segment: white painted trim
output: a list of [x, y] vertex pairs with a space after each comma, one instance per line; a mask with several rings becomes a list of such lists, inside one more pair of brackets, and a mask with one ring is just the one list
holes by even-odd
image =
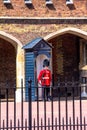
[[66, 5], [70, 5], [73, 4], [73, 0], [69, 0], [69, 1], [66, 0]]
[[6, 4], [10, 4], [12, 2], [9, 0], [3, 0], [3, 3]]
[[46, 5], [52, 5], [53, 4], [52, 0], [46, 0]]
[[32, 4], [32, 0], [25, 0], [25, 4]]

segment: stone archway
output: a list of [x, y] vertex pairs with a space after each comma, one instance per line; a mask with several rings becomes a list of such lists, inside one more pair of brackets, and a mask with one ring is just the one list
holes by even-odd
[[[77, 72], [79, 73], [77, 74], [79, 78], [83, 85], [83, 80], [85, 77], [85, 85], [87, 82], [87, 57], [86, 59], [87, 55], [87, 32], [83, 31], [80, 29], [75, 28], [71, 27], [69, 27], [67, 28], [61, 29], [55, 32], [50, 34], [44, 38], [46, 40], [52, 43], [51, 40], [57, 38], [58, 38], [67, 34], [71, 35], [70, 36], [74, 35], [72, 36], [78, 37], [76, 38], [80, 41], [78, 42], [77, 40], [78, 46], [76, 47], [77, 49], [76, 53], [78, 53], [77, 55], [73, 55], [75, 60], [76, 57], [75, 63], [77, 64], [76, 66], [75, 64], [75, 70], [79, 70]], [[87, 97], [86, 91], [85, 90], [86, 90], [84, 86], [84, 91], [83, 89], [82, 92], [81, 96], [83, 97]], [[61, 39], [60, 41], [60, 45], [62, 45], [61, 43]], [[68, 60], [66, 57], [66, 61]], [[70, 69], [71, 71], [71, 67], [70, 65]], [[70, 57], [69, 53], [68, 56]], [[72, 72], [74, 72], [73, 69]], [[69, 73], [68, 75], [70, 76]], [[71, 42], [72, 44], [72, 41]], [[58, 58], [58, 55], [57, 56]], [[77, 69], [76, 67], [77, 66]]]
[[[2, 45], [2, 49], [3, 47], [2, 51], [6, 52], [1, 54], [6, 54], [6, 56], [4, 55], [1, 60], [3, 60], [3, 63], [5, 63], [3, 59], [5, 59], [5, 61], [10, 63], [10, 65], [11, 66], [8, 66], [8, 65], [4, 67], [5, 70], [5, 68], [9, 71], [11, 69], [12, 74], [14, 72], [15, 77], [14, 75], [12, 79], [11, 77], [12, 75], [10, 74], [9, 76], [7, 72], [6, 73], [4, 72], [8, 78], [8, 82], [9, 82], [11, 82], [9, 81], [14, 79], [16, 81], [12, 84], [15, 84], [17, 88], [20, 87], [21, 87], [21, 79], [23, 79], [23, 84], [24, 82], [24, 78], [25, 80], [24, 75], [24, 50], [22, 48], [22, 43], [17, 39], [11, 35], [8, 34], [4, 32], [0, 31], [0, 39], [2, 42], [1, 41]], [[14, 64], [14, 65], [13, 69], [11, 65]], [[8, 57], [7, 59], [7, 55], [9, 55]], [[8, 67], [11, 68], [9, 70]], [[12, 56], [12, 60], [11, 58]], [[10, 79], [9, 77], [10, 75]], [[7, 83], [9, 84], [11, 83]], [[9, 61], [10, 59], [10, 62]], [[5, 78], [5, 75], [4, 76]]]
[[69, 34], [73, 34], [82, 38], [86, 40], [87, 40], [87, 32], [84, 31], [80, 29], [72, 27], [66, 27], [68, 28], [61, 29], [48, 35], [45, 37], [43, 38], [48, 41], [51, 39], [55, 38], [57, 35], [57, 37], [64, 34], [69, 33]]
[[[84, 40], [86, 43], [87, 39], [87, 32], [84, 31], [80, 29], [72, 27], [66, 27], [68, 28], [61, 29], [55, 32], [50, 34], [43, 38], [47, 41], [51, 41], [50, 40], [56, 37], [58, 37], [65, 34], [71, 34], [76, 36], [80, 38], [81, 40], [80, 39], [80, 44], [83, 44], [85, 42], [81, 42]], [[83, 65], [81, 62], [81, 65], [79, 67], [80, 70], [87, 70], [87, 66], [85, 63], [85, 66], [83, 62]], [[83, 40], [82, 41], [82, 39], [83, 39]], [[80, 57], [81, 57], [81, 56], [80, 55]]]
[[[68, 57], [70, 61], [71, 60], [71, 64], [72, 63], [76, 66], [73, 68], [72, 67], [72, 72], [74, 72], [73, 70], [75, 70], [75, 74], [76, 76], [77, 74], [79, 79], [81, 77], [81, 72], [83, 74], [84, 70], [85, 71], [85, 75], [83, 75], [82, 76], [85, 77], [83, 76], [87, 77], [87, 63], [83, 62], [87, 59], [86, 58], [85, 56], [83, 61], [82, 62], [82, 57], [86, 55], [86, 53], [82, 51], [85, 50], [83, 51], [87, 50], [83, 48], [83, 43], [85, 48], [86, 44], [87, 44], [87, 32], [84, 31], [76, 28], [70, 27], [62, 29], [61, 29], [57, 31], [46, 36], [44, 39], [51, 43], [52, 43], [53, 39], [58, 39], [58, 41], [61, 47], [60, 47], [62, 50], [62, 45], [61, 41], [62, 43], [61, 36], [63, 40], [63, 36], [67, 35], [68, 33], [69, 37], [75, 36], [71, 39], [73, 40], [73, 38], [75, 38], [79, 41], [77, 41], [79, 45], [78, 45], [79, 46], [75, 48], [74, 46], [74, 50], [75, 49], [77, 48], [77, 51], [74, 52], [79, 53], [75, 55], [71, 55], [74, 57], [75, 60], [76, 58], [75, 62], [72, 62], [72, 60], [70, 59], [71, 53], [68, 53]], [[63, 63], [65, 59], [66, 63], [68, 61], [67, 57], [65, 56], [66, 58], [64, 59], [60, 59], [61, 61]], [[75, 47], [76, 44], [77, 46], [76, 42], [74, 45], [72, 42], [71, 40], [71, 47], [69, 48], [72, 48], [73, 44]], [[57, 67], [59, 67], [58, 72], [60, 69], [60, 65]], [[71, 66], [69, 66], [70, 70], [71, 72]], [[63, 65], [61, 70], [63, 70], [63, 66], [64, 67]], [[59, 37], [61, 39], [59, 40]], [[62, 52], [61, 55], [62, 57]], [[68, 72], [67, 74], [69, 75]], [[69, 43], [68, 45], [70, 45]], [[58, 57], [58, 55], [56, 56]], [[80, 52], [77, 52], [78, 51]], [[59, 57], [60, 58], [60, 55]]]

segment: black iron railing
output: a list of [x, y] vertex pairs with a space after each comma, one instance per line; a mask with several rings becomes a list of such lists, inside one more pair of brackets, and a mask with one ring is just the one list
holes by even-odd
[[[2, 95], [0, 98], [0, 130], [20, 130], [18, 129], [25, 130], [86, 130], [87, 128], [87, 107], [86, 109], [87, 103], [87, 99], [86, 90], [87, 86], [86, 85], [86, 81], [84, 84], [79, 82], [74, 82], [74, 80], [70, 81], [70, 82], [66, 80], [61, 82], [62, 81], [58, 80], [58, 85], [56, 86], [51, 86], [50, 89], [50, 100], [48, 100], [41, 98], [41, 92], [42, 94], [41, 87], [32, 87], [32, 81], [30, 78], [28, 82], [29, 83], [28, 92], [27, 92], [29, 96], [27, 102], [25, 96], [26, 95], [25, 91], [25, 87], [23, 87], [23, 82], [21, 82], [21, 87], [17, 88], [16, 87], [10, 88], [9, 87], [9, 86], [5, 88], [0, 87], [0, 95], [2, 91], [3, 92], [5, 92], [4, 95], [5, 95], [2, 99]], [[32, 92], [35, 88], [36, 92], [35, 99], [35, 101], [32, 96]], [[11, 88], [12, 90], [13, 95], [12, 97], [14, 98], [10, 98], [9, 93], [9, 88], [11, 92]], [[3, 91], [2, 90], [2, 89], [6, 89]], [[18, 94], [17, 92], [18, 89]]]

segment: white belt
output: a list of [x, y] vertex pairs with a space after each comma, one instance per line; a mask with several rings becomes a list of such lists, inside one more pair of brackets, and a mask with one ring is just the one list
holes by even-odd
[[44, 77], [41, 79], [49, 79], [49, 77]]

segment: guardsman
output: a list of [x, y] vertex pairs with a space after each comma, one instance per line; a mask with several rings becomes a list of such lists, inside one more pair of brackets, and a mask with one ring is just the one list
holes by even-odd
[[49, 68], [49, 64], [50, 64], [48, 59], [45, 59], [43, 62], [43, 68], [40, 72], [38, 78], [38, 82], [42, 87], [42, 95], [43, 99], [50, 100], [50, 87], [52, 79], [51, 76], [52, 78], [51, 73], [51, 72]]

